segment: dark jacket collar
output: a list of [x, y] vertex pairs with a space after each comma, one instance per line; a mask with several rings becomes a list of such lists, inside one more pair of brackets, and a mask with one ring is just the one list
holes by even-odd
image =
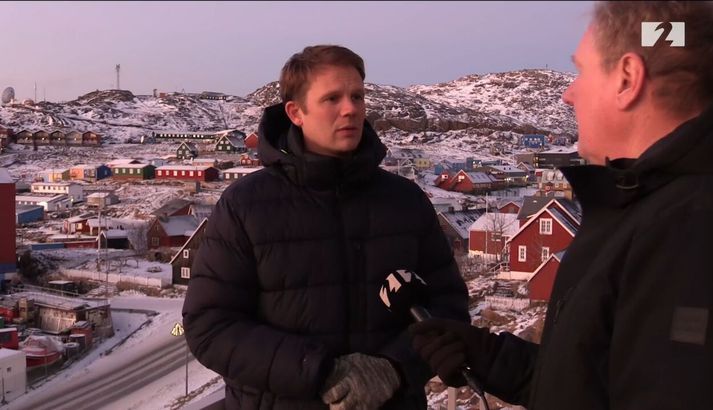
[[265, 166], [279, 168], [293, 183], [317, 189], [327, 189], [339, 186], [346, 188], [368, 181], [378, 169], [378, 166], [386, 154], [386, 148], [368, 122], [364, 121], [364, 129], [360, 143], [351, 156], [344, 158], [335, 158], [307, 152], [304, 147], [304, 138], [300, 128], [293, 125], [285, 113], [284, 103], [265, 108], [258, 130], [259, 141], [258, 148], [258, 155]]
[[713, 104], [700, 115], [683, 123], [669, 134], [652, 145], [637, 159], [622, 158], [608, 161], [605, 166], [593, 165], [566, 167], [561, 169], [573, 188], [584, 209], [589, 204], [598, 204], [610, 207], [622, 207], [668, 183], [679, 176], [690, 174], [713, 174]]

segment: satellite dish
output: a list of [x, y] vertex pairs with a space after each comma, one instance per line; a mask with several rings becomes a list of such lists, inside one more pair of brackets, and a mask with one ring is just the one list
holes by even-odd
[[2, 94], [1, 100], [3, 104], [7, 104], [11, 102], [15, 97], [15, 93], [14, 88], [10, 87], [6, 87]]

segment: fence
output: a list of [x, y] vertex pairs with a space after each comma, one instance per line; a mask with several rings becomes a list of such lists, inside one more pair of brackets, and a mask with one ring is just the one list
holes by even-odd
[[485, 296], [485, 302], [489, 304], [491, 308], [502, 309], [515, 310], [520, 311], [529, 307], [530, 303], [530, 299], [520, 298], [516, 298], [496, 296]]

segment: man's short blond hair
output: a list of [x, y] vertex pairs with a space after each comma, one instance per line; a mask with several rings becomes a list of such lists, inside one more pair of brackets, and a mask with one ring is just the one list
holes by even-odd
[[365, 78], [365, 71], [363, 59], [358, 55], [347, 48], [336, 45], [317, 45], [304, 48], [302, 52], [294, 54], [285, 64], [282, 69], [279, 82], [280, 88], [280, 95], [283, 102], [294, 101], [301, 103], [307, 90], [312, 73], [324, 66], [333, 66], [354, 67], [359, 73], [363, 81]]
[[[606, 72], [610, 72], [625, 53], [634, 52], [641, 56], [646, 65], [647, 77], [655, 81], [654, 96], [661, 106], [678, 114], [685, 114], [697, 109], [702, 109], [713, 102], [713, 3], [709, 1], [702, 2], [690, 1], [606, 1], [595, 4], [592, 23], [596, 47], [603, 58], [603, 67]], [[669, 42], [661, 37], [653, 47], [642, 47], [641, 41], [642, 22], [683, 22], [685, 26], [685, 47], [671, 47]]]

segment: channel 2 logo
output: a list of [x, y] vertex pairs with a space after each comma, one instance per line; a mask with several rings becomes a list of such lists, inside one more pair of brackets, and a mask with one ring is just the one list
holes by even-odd
[[662, 36], [666, 41], [670, 42], [669, 47], [685, 47], [685, 26], [684, 22], [642, 22], [641, 31], [641, 47], [653, 47]]

